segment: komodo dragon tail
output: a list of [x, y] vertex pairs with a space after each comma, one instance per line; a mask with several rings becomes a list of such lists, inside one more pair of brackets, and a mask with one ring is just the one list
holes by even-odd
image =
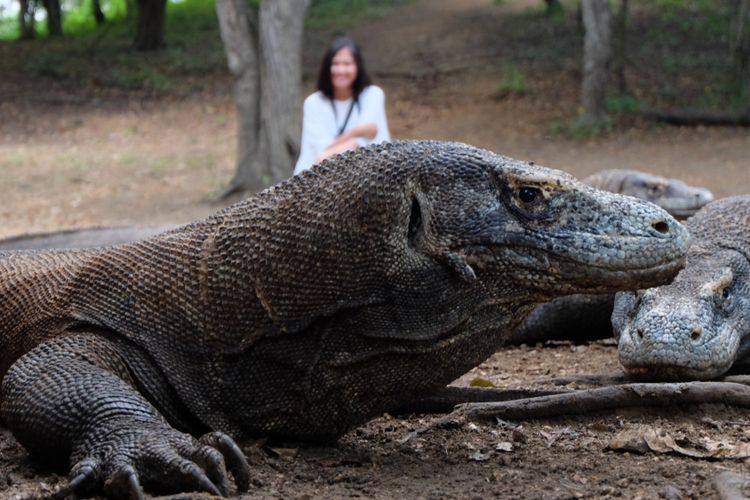
[[73, 251], [29, 252], [0, 252], [0, 334], [0, 378], [17, 358], [45, 339], [58, 334], [75, 321], [65, 313], [69, 295], [66, 290], [87, 260], [88, 251]]

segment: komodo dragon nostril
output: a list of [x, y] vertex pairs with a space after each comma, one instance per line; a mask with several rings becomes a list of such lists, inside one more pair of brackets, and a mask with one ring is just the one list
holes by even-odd
[[662, 221], [659, 221], [652, 223], [652, 227], [657, 231], [660, 233], [665, 234], [669, 232], [669, 226], [666, 222]]
[[703, 328], [701, 326], [697, 326], [692, 329], [691, 334], [691, 339], [694, 340], [698, 340], [703, 332]]
[[644, 332], [642, 328], [640, 327], [639, 326], [636, 330], [637, 334], [640, 339], [643, 339], [644, 335]]

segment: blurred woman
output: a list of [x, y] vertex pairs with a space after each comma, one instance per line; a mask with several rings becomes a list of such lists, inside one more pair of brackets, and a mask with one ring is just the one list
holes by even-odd
[[333, 41], [324, 55], [318, 78], [317, 91], [304, 99], [303, 122], [300, 154], [293, 174], [297, 174], [331, 155], [370, 144], [390, 140], [385, 109], [385, 95], [381, 88], [372, 84], [364, 64], [360, 49], [354, 41], [349, 38], [342, 37]]

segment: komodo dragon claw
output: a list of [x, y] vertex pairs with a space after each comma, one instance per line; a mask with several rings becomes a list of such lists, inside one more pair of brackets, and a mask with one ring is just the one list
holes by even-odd
[[230, 491], [228, 469], [234, 478], [238, 491], [243, 492], [249, 488], [249, 467], [240, 449], [230, 437], [220, 432], [213, 432], [205, 435], [199, 440], [164, 426], [141, 428], [130, 426], [122, 430], [117, 430], [103, 437], [105, 441], [99, 444], [88, 442], [89, 455], [78, 462], [71, 470], [69, 485], [64, 492], [87, 495], [97, 491], [102, 485], [106, 496], [112, 498], [144, 499], [142, 483], [149, 490], [170, 493], [182, 491], [202, 491], [218, 496], [226, 496]]

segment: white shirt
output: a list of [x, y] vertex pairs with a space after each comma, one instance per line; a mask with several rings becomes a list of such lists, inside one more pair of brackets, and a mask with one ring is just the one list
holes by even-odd
[[[303, 109], [303, 121], [300, 154], [294, 170], [295, 175], [311, 167], [316, 158], [331, 144], [338, 135], [340, 128], [343, 124], [352, 103], [352, 99], [331, 101], [322, 92], [318, 91], [305, 98]], [[345, 132], [360, 124], [372, 122], [377, 126], [377, 133], [374, 139], [370, 141], [360, 137], [356, 140], [360, 146], [391, 140], [387, 122], [385, 108], [385, 96], [382, 89], [374, 85], [370, 85], [360, 93], [358, 103], [354, 104], [351, 114], [344, 130]]]

